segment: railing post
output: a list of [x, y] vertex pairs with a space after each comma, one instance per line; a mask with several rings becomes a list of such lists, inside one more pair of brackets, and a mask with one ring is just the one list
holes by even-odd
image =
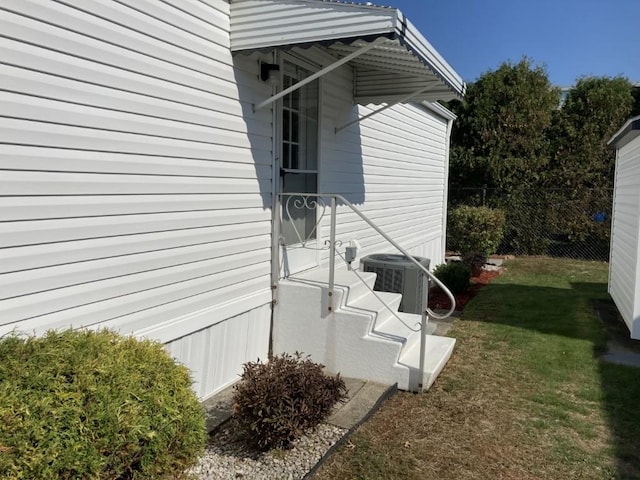
[[426, 332], [428, 320], [427, 310], [428, 304], [428, 294], [429, 280], [426, 274], [422, 273], [422, 282], [423, 288], [421, 293], [422, 297], [422, 313], [420, 333], [420, 346], [419, 373], [420, 377], [418, 386], [419, 392], [423, 392], [424, 374], [424, 364], [426, 356]]
[[332, 313], [333, 311], [334, 276], [335, 276], [335, 245], [336, 223], [336, 196], [331, 196], [330, 207], [331, 211], [329, 257], [329, 275], [328, 298], [328, 313]]
[[430, 272], [412, 256], [389, 236], [386, 234], [372, 222], [358, 209], [345, 198], [342, 195], [334, 194], [335, 199], [340, 199], [342, 203], [348, 207], [376, 231], [386, 240], [408, 259], [412, 262], [439, 287], [443, 290], [450, 300], [450, 309], [443, 315], [437, 314], [426, 306], [427, 314], [436, 319], [444, 319], [448, 317], [454, 312], [456, 304], [455, 298], [451, 292], [435, 275]]
[[280, 273], [280, 241], [281, 219], [281, 198], [279, 193], [274, 194], [273, 207], [273, 222], [271, 244], [272, 255], [271, 272], [271, 286], [273, 294], [272, 299], [274, 306], [277, 298], [277, 294], [276, 290]]

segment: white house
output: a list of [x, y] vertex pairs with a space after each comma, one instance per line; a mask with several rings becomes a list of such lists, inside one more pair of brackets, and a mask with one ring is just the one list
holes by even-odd
[[615, 180], [610, 254], [609, 291], [621, 315], [630, 331], [631, 337], [640, 340], [640, 116], [631, 119], [609, 140], [609, 145], [616, 148]]
[[[312, 282], [324, 293], [333, 248], [343, 257], [349, 241], [360, 245], [357, 256], [396, 250], [350, 208], [348, 202], [411, 254], [429, 257], [434, 265], [443, 261], [449, 133], [454, 116], [435, 101], [462, 97], [466, 85], [398, 9], [320, 0], [66, 0], [62, 1], [10, 0], [0, 2], [0, 335], [13, 331], [39, 334], [51, 328], [104, 327], [164, 341], [172, 354], [193, 370], [197, 394], [204, 399], [235, 381], [244, 362], [267, 357], [271, 340], [275, 350], [296, 348], [294, 338], [306, 339], [322, 320], [324, 326], [312, 345], [300, 344], [330, 368], [385, 382], [399, 374], [401, 388], [415, 388], [416, 380], [408, 381], [407, 352], [416, 319], [393, 313], [399, 300], [389, 292], [383, 295], [391, 308], [355, 306], [357, 289], [339, 255], [333, 273], [336, 290], [333, 310], [313, 311]], [[356, 349], [331, 321], [351, 315], [365, 322]], [[428, 380], [418, 379], [416, 384], [431, 383], [454, 345], [435, 340], [421, 360], [440, 349]], [[375, 344], [396, 358], [388, 371], [366, 368], [382, 355], [364, 348]], [[306, 277], [306, 294], [291, 294], [296, 278]], [[321, 193], [322, 197], [286, 197], [285, 192]], [[299, 312], [313, 327], [291, 321]], [[335, 198], [335, 215], [326, 207]], [[340, 343], [351, 353], [336, 352]], [[344, 361], [361, 370], [350, 372]], [[375, 276], [363, 274], [369, 285]]]

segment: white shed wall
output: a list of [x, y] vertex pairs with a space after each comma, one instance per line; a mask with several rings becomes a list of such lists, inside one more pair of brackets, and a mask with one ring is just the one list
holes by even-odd
[[640, 136], [636, 138], [619, 149], [617, 153], [614, 196], [610, 264], [609, 291], [631, 333], [632, 338], [640, 339], [640, 257], [639, 253], [640, 245]]
[[270, 88], [258, 80], [257, 59], [230, 56], [229, 3], [223, 0], [90, 2], [70, 0], [63, 3], [22, 0], [1, 3], [0, 79], [0, 335], [14, 329], [38, 334], [48, 329], [87, 326], [116, 328], [123, 332], [159, 339], [197, 374], [197, 393], [204, 398], [235, 379], [243, 361], [266, 357], [268, 344], [270, 288], [271, 112], [267, 109], [247, 118], [256, 94], [268, 97]]

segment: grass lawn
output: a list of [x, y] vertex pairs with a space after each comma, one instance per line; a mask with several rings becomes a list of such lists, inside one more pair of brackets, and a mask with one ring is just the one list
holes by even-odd
[[454, 355], [430, 391], [423, 395], [401, 393], [393, 397], [327, 461], [315, 478], [320, 479], [541, 479], [640, 479], [640, 369], [604, 363], [597, 358], [606, 345], [605, 329], [594, 312], [594, 301], [608, 299], [606, 288], [608, 266], [603, 263], [536, 257], [508, 261], [505, 273], [481, 290], [448, 334], [458, 339]]

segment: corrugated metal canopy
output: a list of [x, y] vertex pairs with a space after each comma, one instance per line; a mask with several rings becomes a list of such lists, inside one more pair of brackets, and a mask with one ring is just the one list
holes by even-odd
[[412, 101], [448, 100], [462, 97], [467, 86], [453, 69], [398, 9], [386, 7], [318, 0], [231, 0], [231, 51], [245, 53], [321, 45], [336, 58], [342, 58], [375, 41], [375, 46], [350, 61], [356, 72], [354, 101], [361, 104], [375, 104], [396, 102], [415, 92], [422, 91]]

